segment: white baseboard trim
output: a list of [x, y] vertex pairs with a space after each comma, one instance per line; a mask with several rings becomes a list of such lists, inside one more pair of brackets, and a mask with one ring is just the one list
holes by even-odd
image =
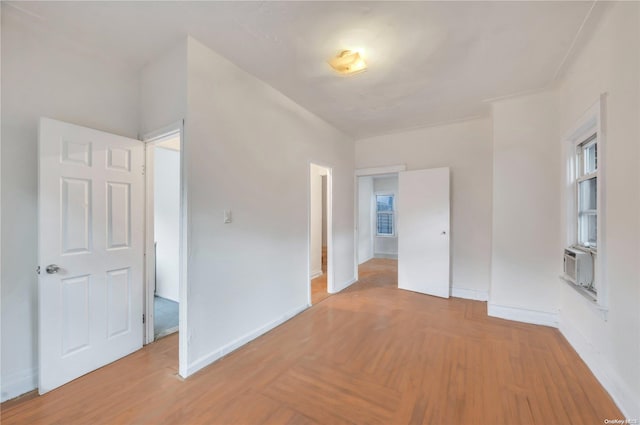
[[191, 375], [249, 342], [271, 330], [295, 316], [308, 308], [307, 303], [286, 313], [279, 318], [268, 323], [215, 350], [209, 354], [202, 357], [188, 365], [186, 377]]
[[532, 324], [548, 326], [558, 328], [558, 314], [554, 313], [527, 309], [493, 304], [489, 302], [488, 305], [488, 316]]
[[37, 389], [38, 383], [38, 368], [31, 368], [25, 370], [10, 374], [7, 376], [2, 378], [1, 397], [1, 402], [3, 402], [17, 397], [34, 390]]
[[377, 252], [374, 254], [374, 258], [393, 259], [398, 259], [398, 254], [396, 253], [391, 253]]
[[361, 261], [358, 262], [358, 265], [360, 265], [366, 262], [372, 260], [370, 259], [376, 258], [372, 255], [370, 256], [369, 256], [365, 259]]
[[323, 275], [323, 271], [321, 270], [317, 271], [315, 271], [310, 273], [310, 280], [314, 279]]
[[471, 289], [455, 287], [451, 287], [451, 295], [452, 297], [482, 301], [488, 301], [489, 297], [488, 291], [486, 291]]
[[354, 277], [342, 285], [342, 286], [334, 288], [334, 291], [329, 293], [335, 294], [345, 289], [357, 281], [358, 280]]
[[561, 333], [582, 359], [589, 368], [600, 383], [610, 395], [625, 417], [629, 419], [640, 418], [640, 398], [635, 395], [629, 387], [609, 365], [610, 361], [603, 356], [601, 352], [564, 317], [561, 316], [559, 329]]

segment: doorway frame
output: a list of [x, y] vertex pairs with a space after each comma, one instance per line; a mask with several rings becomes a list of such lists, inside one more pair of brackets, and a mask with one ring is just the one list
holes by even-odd
[[390, 174], [397, 174], [407, 170], [406, 164], [398, 164], [398, 165], [364, 168], [359, 168], [354, 170], [354, 271], [355, 281], [359, 280], [359, 264], [358, 262], [359, 248], [359, 177], [376, 176]]
[[311, 263], [311, 169], [312, 165], [323, 168], [327, 170], [327, 186], [326, 201], [327, 223], [327, 291], [330, 294], [335, 293], [334, 270], [333, 227], [333, 170], [332, 166], [321, 161], [309, 160], [307, 167], [307, 261], [306, 274], [308, 297], [308, 305], [312, 306], [311, 289], [311, 277], [310, 273]]
[[187, 246], [188, 232], [188, 208], [186, 184], [186, 173], [184, 125], [184, 120], [180, 120], [174, 123], [143, 135], [142, 140], [145, 144], [145, 258], [144, 268], [145, 274], [144, 309], [145, 317], [144, 345], [155, 342], [153, 313], [154, 303], [154, 287], [153, 282], [155, 278], [154, 239], [154, 162], [153, 149], [147, 149], [176, 134], [180, 135], [180, 205], [179, 228], [179, 324], [178, 328], [179, 336], [179, 376], [187, 377], [187, 317], [188, 300], [187, 296], [188, 276]]

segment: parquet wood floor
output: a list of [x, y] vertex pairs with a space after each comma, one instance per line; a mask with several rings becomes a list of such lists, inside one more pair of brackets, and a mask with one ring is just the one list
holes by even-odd
[[28, 397], [2, 404], [2, 424], [396, 424], [602, 424], [605, 418], [623, 418], [619, 410], [582, 361], [556, 329], [518, 323], [487, 317], [486, 303], [460, 299], [442, 299], [400, 290], [396, 286], [396, 260], [373, 260], [361, 266], [359, 282], [343, 292], [330, 297], [184, 381], [177, 376], [177, 334], [164, 338], [125, 358], [40, 397]]

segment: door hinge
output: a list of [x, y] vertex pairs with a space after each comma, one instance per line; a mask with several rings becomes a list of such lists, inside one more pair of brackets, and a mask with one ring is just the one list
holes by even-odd
[[145, 314], [142, 314], [142, 323], [145, 324], [146, 322], [145, 318]]
[[41, 268], [40, 266], [39, 266], [37, 266], [36, 271], [36, 272], [39, 276]]
[[142, 170], [142, 175], [144, 176], [146, 172], [146, 165], [143, 165], [141, 166]]

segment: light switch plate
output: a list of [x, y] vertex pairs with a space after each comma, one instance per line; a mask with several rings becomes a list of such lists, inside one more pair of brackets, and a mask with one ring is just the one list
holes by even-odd
[[227, 224], [232, 222], [232, 212], [230, 209], [224, 211], [224, 223]]

